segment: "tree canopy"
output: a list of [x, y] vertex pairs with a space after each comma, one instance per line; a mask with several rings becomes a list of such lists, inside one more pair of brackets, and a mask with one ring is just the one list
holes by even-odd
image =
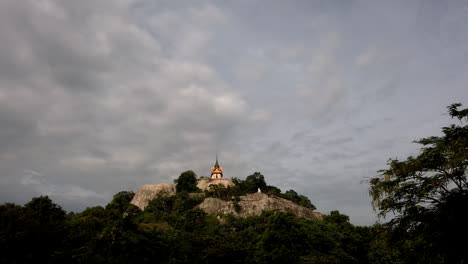
[[414, 250], [421, 253], [420, 258], [426, 263], [461, 263], [461, 261], [468, 261], [468, 256], [464, 252], [468, 252], [468, 246], [464, 243], [458, 243], [457, 237], [466, 237], [468, 233], [466, 225], [468, 219], [465, 207], [468, 200], [467, 168], [468, 164], [468, 109], [459, 109], [462, 104], [453, 104], [448, 107], [448, 114], [461, 123], [442, 128], [442, 136], [432, 136], [414, 141], [421, 145], [420, 153], [416, 157], [410, 156], [404, 160], [392, 159], [388, 160], [388, 168], [380, 171], [379, 175], [370, 179], [370, 194], [373, 200], [373, 205], [381, 217], [392, 213], [394, 217], [388, 224], [399, 236], [408, 235], [413, 244]]
[[[261, 216], [242, 218], [226, 216], [222, 222], [214, 215], [209, 215], [194, 206], [200, 201], [184, 192], [171, 197], [156, 197], [145, 210], [129, 214], [124, 202], [131, 192], [119, 192], [107, 206], [86, 208], [83, 212], [66, 214], [47, 197], [34, 198], [31, 202], [24, 206], [9, 204], [0, 205], [0, 246], [4, 249], [0, 255], [0, 263], [191, 263], [367, 263], [367, 241], [371, 239], [361, 229], [347, 222], [300, 219], [289, 213], [273, 212], [264, 212]], [[53, 217], [47, 218], [45, 212], [53, 213]]]
[[196, 192], [200, 191], [198, 187], [197, 186], [197, 176], [192, 170], [188, 170], [180, 174], [180, 175], [174, 182], [176, 185], [176, 192]]

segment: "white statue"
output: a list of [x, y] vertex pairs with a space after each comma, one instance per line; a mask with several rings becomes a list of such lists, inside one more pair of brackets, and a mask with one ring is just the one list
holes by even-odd
[[259, 187], [257, 192], [260, 193], [261, 193], [261, 189]]

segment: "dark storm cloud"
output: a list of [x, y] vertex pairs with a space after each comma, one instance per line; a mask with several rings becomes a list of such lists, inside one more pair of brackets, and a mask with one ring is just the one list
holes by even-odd
[[0, 107], [0, 124], [2, 125], [2, 129], [0, 131], [0, 151], [5, 155], [9, 150], [23, 146], [36, 135], [36, 124], [31, 120], [30, 120], [23, 115], [10, 110], [5, 107]]

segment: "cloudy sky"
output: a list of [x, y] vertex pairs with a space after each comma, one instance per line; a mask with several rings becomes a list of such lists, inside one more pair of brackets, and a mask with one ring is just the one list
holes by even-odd
[[438, 134], [440, 127], [450, 123], [444, 107], [454, 102], [468, 103], [468, 1], [273, 1], [242, 0], [238, 1], [72, 0], [1, 0], [0, 5], [0, 202], [25, 203], [35, 196], [48, 195], [67, 210], [82, 210], [87, 206], [104, 205], [120, 190], [137, 190], [142, 184], [170, 182], [185, 170], [192, 169], [199, 175], [208, 175], [217, 152], [226, 176], [244, 178], [257, 170], [265, 175], [267, 182], [284, 190], [293, 189], [308, 196], [322, 213], [337, 209], [349, 216], [354, 224], [372, 224], [376, 219], [370, 204], [365, 179], [384, 167], [388, 158], [416, 154], [419, 147], [410, 142], [418, 138]]

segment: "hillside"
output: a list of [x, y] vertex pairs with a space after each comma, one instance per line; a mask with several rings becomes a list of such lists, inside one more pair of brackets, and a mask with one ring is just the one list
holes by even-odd
[[[264, 211], [281, 212], [289, 212], [301, 218], [318, 219], [322, 219], [322, 214], [305, 207], [298, 205], [291, 201], [279, 197], [272, 194], [268, 195], [264, 193], [255, 193], [239, 196], [237, 202], [233, 200], [227, 201], [221, 199], [210, 197], [205, 198], [197, 207], [209, 214], [220, 215], [230, 215], [242, 217], [255, 216], [261, 215]], [[176, 185], [164, 183], [162, 184], [151, 184], [143, 185], [136, 193], [131, 202], [134, 205], [143, 210], [148, 204], [152, 200], [158, 197], [163, 197], [174, 196], [176, 193]], [[204, 179], [197, 181], [197, 186], [204, 191], [209, 190], [210, 186], [217, 185], [221, 185], [224, 187], [229, 187], [234, 186], [231, 180], [226, 179], [211, 181]]]
[[240, 198], [237, 203], [239, 206], [236, 211], [235, 201], [226, 201], [216, 198], [207, 198], [199, 205], [197, 207], [210, 214], [221, 215], [232, 215], [241, 217], [260, 216], [264, 211], [281, 212], [289, 212], [300, 218], [318, 219], [322, 220], [322, 214], [296, 204], [288, 200], [272, 195], [268, 195], [264, 193], [254, 193], [238, 197]]
[[[175, 195], [176, 191], [176, 184], [164, 183], [159, 184], [146, 184], [141, 187], [137, 192], [130, 203], [136, 206], [142, 210], [147, 206], [150, 201], [159, 196], [170, 196]], [[228, 179], [220, 179], [213, 181], [209, 181], [211, 180], [203, 178], [198, 180], [196, 185], [199, 189], [203, 191], [208, 190], [211, 186], [216, 185], [221, 185], [224, 187], [229, 187], [234, 186], [233, 182]]]

